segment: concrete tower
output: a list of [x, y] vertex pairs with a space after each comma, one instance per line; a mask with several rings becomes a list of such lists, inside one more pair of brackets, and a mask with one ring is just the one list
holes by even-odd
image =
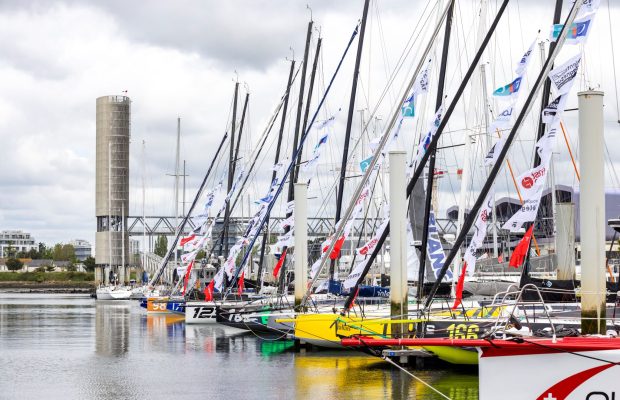
[[129, 275], [125, 270], [129, 260], [129, 244], [126, 224], [129, 207], [129, 157], [131, 114], [131, 100], [125, 96], [103, 96], [96, 99], [96, 199], [95, 212], [97, 220], [96, 245], [96, 260], [97, 267], [96, 279], [100, 282], [103, 274], [103, 280], [108, 284], [110, 269], [118, 274], [119, 282], [128, 281]]

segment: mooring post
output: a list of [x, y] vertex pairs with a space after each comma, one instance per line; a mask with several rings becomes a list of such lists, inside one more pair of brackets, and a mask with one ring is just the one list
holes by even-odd
[[603, 103], [604, 93], [600, 91], [585, 91], [578, 93], [579, 117], [579, 150], [580, 174], [582, 178], [580, 182], [580, 214], [581, 260], [582, 269], [581, 278], [581, 296], [582, 334], [605, 334], [606, 328], [605, 230], [605, 188]]

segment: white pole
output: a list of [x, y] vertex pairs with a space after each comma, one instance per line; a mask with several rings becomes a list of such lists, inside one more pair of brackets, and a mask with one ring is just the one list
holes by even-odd
[[[390, 216], [390, 252], [391, 298], [391, 316], [395, 319], [405, 319], [408, 313], [407, 296], [408, 292], [407, 287], [407, 257], [406, 212], [407, 208], [406, 193], [406, 187], [403, 183], [406, 178], [406, 151], [390, 151], [389, 156], [390, 204], [389, 202]], [[399, 324], [392, 325], [392, 334], [404, 332], [405, 328]]]
[[295, 230], [294, 236], [295, 254], [294, 266], [295, 274], [295, 307], [300, 305], [307, 289], [308, 281], [307, 263], [308, 259], [307, 240], [307, 183], [294, 183], [294, 189], [295, 203], [294, 208]]
[[[482, 82], [483, 100], [482, 104], [483, 110], [483, 114], [485, 123], [484, 127], [487, 132], [487, 153], [491, 151], [492, 146], [492, 142], [491, 135], [488, 131], [489, 121], [488, 117], [489, 111], [488, 106], [488, 100], [486, 80], [486, 70], [484, 64], [481, 65]], [[499, 255], [498, 252], [497, 221], [496, 216], [495, 197], [495, 193], [493, 193], [492, 204], [492, 224], [493, 244], [494, 258], [497, 259]], [[490, 174], [492, 167], [490, 164], [487, 168], [487, 176]]]
[[[458, 237], [464, 222], [464, 216], [466, 205], [468, 187], [470, 171], [470, 157], [472, 136], [466, 133], [465, 143], [461, 185], [458, 210], [456, 237]], [[467, 116], [467, 128], [473, 130], [476, 113], [476, 107], [481, 77], [479, 71], [475, 71], [471, 78], [471, 87], [469, 109]], [[480, 11], [477, 34], [475, 52], [479, 51], [485, 36], [485, 26], [488, 4], [488, 0], [481, 0], [480, 5]], [[461, 253], [459, 248], [458, 253], [454, 259], [453, 272], [453, 280], [451, 292], [454, 297], [456, 284], [460, 276], [460, 271]]]
[[585, 91], [578, 93], [579, 121], [579, 148], [580, 174], [583, 178], [580, 182], [580, 225], [581, 247], [581, 280], [582, 284], [581, 295], [582, 334], [606, 334], [606, 288], [605, 263], [605, 195], [603, 101], [604, 93], [599, 91]]
[[[179, 170], [180, 164], [179, 166], [180, 160], [180, 117], [177, 120], [177, 142], [176, 161], [175, 184], [175, 237], [178, 236], [178, 224], [179, 202]], [[177, 259], [178, 255], [175, 247], [174, 251], [175, 259], [175, 264], [177, 264]]]

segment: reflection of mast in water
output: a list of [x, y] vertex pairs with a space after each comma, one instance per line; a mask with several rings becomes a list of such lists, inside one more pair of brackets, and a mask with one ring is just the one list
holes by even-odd
[[107, 356], [121, 355], [127, 352], [129, 348], [130, 310], [129, 304], [123, 305], [96, 303], [95, 325], [96, 337], [96, 352], [98, 355]]

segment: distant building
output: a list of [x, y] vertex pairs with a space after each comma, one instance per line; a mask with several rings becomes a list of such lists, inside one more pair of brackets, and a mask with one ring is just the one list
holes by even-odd
[[6, 252], [6, 248], [10, 243], [15, 250], [16, 254], [22, 251], [27, 252], [33, 249], [38, 250], [38, 245], [35, 240], [30, 233], [19, 230], [3, 230], [0, 234], [0, 257], [8, 257]]
[[87, 241], [82, 239], [71, 240], [68, 244], [72, 245], [76, 251], [76, 258], [81, 261], [84, 261], [88, 257], [92, 255], [92, 248], [91, 244]]
[[140, 248], [141, 250], [140, 242], [139, 240], [131, 239], [129, 240], [130, 254], [133, 255], [140, 255]]

